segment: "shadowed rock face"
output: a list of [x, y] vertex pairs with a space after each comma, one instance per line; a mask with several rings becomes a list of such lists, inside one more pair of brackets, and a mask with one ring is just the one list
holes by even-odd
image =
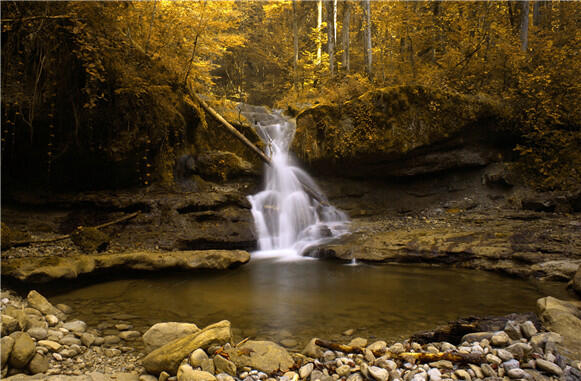
[[[305, 110], [297, 116], [297, 129], [292, 148], [300, 158], [314, 167], [352, 177], [389, 177], [412, 176], [468, 167], [480, 167], [501, 159], [503, 143], [497, 132], [500, 124], [506, 120], [500, 106], [485, 98], [452, 94], [417, 86], [399, 86], [372, 91], [341, 105], [321, 105]], [[504, 147], [508, 144], [505, 136]]]

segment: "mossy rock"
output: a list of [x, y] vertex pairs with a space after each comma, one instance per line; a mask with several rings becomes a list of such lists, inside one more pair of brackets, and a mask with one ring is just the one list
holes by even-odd
[[22, 241], [30, 238], [29, 234], [25, 232], [18, 231], [11, 229], [6, 223], [1, 223], [1, 249], [6, 250], [12, 247], [15, 242]]
[[109, 247], [110, 238], [107, 234], [95, 228], [91, 227], [78, 227], [76, 231], [71, 234], [71, 239], [76, 246], [83, 252], [87, 253], [100, 252], [104, 251]]
[[226, 181], [241, 176], [254, 174], [253, 168], [252, 164], [241, 158], [234, 153], [225, 151], [210, 151], [198, 155], [197, 160], [197, 169], [202, 177], [209, 180]]
[[486, 145], [495, 138], [491, 136], [503, 126], [507, 118], [506, 111], [498, 101], [484, 97], [458, 94], [420, 86], [395, 86], [368, 92], [357, 98], [338, 105], [318, 105], [301, 112], [296, 118], [297, 128], [292, 148], [301, 159], [316, 166], [322, 165], [354, 176], [382, 175], [403, 176], [438, 172], [453, 167], [465, 167], [482, 166], [497, 159], [497, 153], [490, 151]]

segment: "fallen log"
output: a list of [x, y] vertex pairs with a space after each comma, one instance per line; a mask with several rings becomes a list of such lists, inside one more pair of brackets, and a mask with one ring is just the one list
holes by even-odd
[[[420, 362], [433, 362], [441, 360], [447, 360], [452, 362], [467, 363], [480, 363], [485, 362], [485, 356], [471, 353], [449, 352], [426, 353], [420, 352], [413, 352], [393, 353], [386, 350], [376, 350], [371, 352], [377, 357], [387, 355], [392, 359], [397, 359], [407, 361], [414, 360]], [[315, 342], [316, 345], [329, 349], [346, 353], [357, 353], [362, 354], [365, 350], [360, 347], [346, 345], [318, 339]]]
[[[55, 237], [45, 239], [29, 240], [15, 241], [11, 243], [10, 247], [18, 247], [27, 246], [31, 244], [45, 243], [49, 243], [58, 241], [70, 238], [73, 233], [69, 233], [71, 234], [62, 235]], [[90, 228], [99, 229], [106, 227], [128, 220], [137, 216], [141, 212], [139, 211], [126, 215], [119, 218]]]

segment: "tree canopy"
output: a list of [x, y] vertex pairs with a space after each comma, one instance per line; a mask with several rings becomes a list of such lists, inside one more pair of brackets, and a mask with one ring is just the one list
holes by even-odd
[[[514, 118], [513, 131], [519, 138], [515, 150], [540, 187], [555, 188], [581, 181], [579, 150], [581, 110], [580, 104], [581, 5], [573, 1], [416, 1], [412, 2], [362, 1], [167, 1], [150, 1], [88, 2], [2, 2], [2, 126], [3, 152], [17, 149], [8, 144], [26, 140], [45, 148], [38, 165], [50, 168], [55, 158], [76, 148], [114, 157], [122, 152], [139, 151], [139, 161], [146, 149], [167, 151], [183, 140], [188, 117], [181, 108], [178, 93], [188, 84], [206, 96], [270, 105], [300, 107], [311, 104], [344, 102], [376, 88], [398, 85], [420, 85], [453, 92], [499, 98]], [[111, 121], [102, 116], [121, 104], [128, 112]], [[148, 170], [140, 169], [142, 182]]]

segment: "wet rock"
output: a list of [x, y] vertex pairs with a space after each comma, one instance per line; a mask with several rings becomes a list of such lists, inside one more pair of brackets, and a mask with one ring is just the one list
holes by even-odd
[[[121, 338], [119, 336], [113, 335], [108, 335], [103, 338], [104, 340], [104, 344], [107, 345], [112, 345], [117, 344], [121, 342]], [[62, 339], [61, 342], [62, 344]]]
[[0, 340], [0, 352], [1, 364], [1, 368], [4, 368], [9, 358], [13, 348], [15, 340], [12, 337], [8, 336], [3, 336]]
[[322, 356], [323, 352], [323, 351], [320, 347], [315, 344], [315, 341], [319, 338], [312, 338], [309, 342], [305, 347], [302, 352], [303, 355], [313, 358], [318, 358]]
[[219, 373], [226, 373], [232, 376], [236, 376], [236, 371], [237, 369], [235, 364], [231, 361], [230, 361], [219, 355], [218, 355], [213, 358], [215, 371]]
[[488, 364], [484, 363], [485, 364], [481, 364], [481, 369], [483, 374], [488, 377], [497, 377], [497, 374], [495, 370]]
[[235, 379], [231, 376], [228, 374], [224, 373], [220, 373], [216, 375], [216, 377], [217, 381], [235, 381]]
[[165, 370], [172, 374], [176, 374], [180, 362], [196, 349], [200, 348], [204, 349], [212, 345], [222, 345], [231, 341], [232, 336], [230, 322], [226, 321], [222, 321], [206, 327], [200, 331], [174, 340], [156, 349], [143, 358], [143, 365], [148, 372], [152, 374], [158, 374]]
[[345, 377], [349, 375], [351, 373], [351, 369], [349, 365], [341, 365], [336, 369], [336, 373], [341, 377]]
[[520, 326], [517, 322], [510, 320], [506, 323], [504, 330], [504, 331], [511, 339], [515, 340], [519, 340], [522, 336], [520, 328]]
[[4, 336], [10, 335], [12, 333], [18, 330], [20, 327], [19, 323], [17, 319], [13, 317], [8, 315], [2, 314], [1, 317], [1, 335]]
[[524, 338], [529, 339], [537, 333], [537, 330], [534, 324], [530, 321], [526, 321], [519, 326], [524, 337]]
[[454, 373], [457, 377], [463, 379], [467, 381], [471, 381], [472, 379], [472, 378], [469, 373], [465, 370], [461, 369], [459, 369], [454, 372]]
[[544, 326], [549, 330], [560, 334], [562, 338], [562, 342], [556, 345], [564, 353], [573, 358], [581, 358], [581, 337], [578, 332], [581, 332], [581, 312], [580, 310], [581, 302], [566, 302], [549, 296], [541, 299], [537, 300], [537, 312]]
[[379, 340], [367, 346], [367, 349], [372, 351], [373, 352], [385, 352], [387, 349], [387, 344], [385, 341], [381, 340]]
[[500, 346], [502, 347], [507, 346], [510, 342], [510, 337], [503, 331], [501, 331], [491, 337], [491, 341], [492, 345], [496, 346]]
[[471, 333], [467, 334], [462, 337], [461, 342], [473, 343], [474, 342], [479, 342], [484, 339], [489, 339], [489, 340], [493, 337], [494, 333], [492, 332], [474, 332], [476, 333]]
[[[45, 315], [51, 314], [57, 317], [62, 320], [67, 316], [62, 311], [55, 307], [45, 298], [41, 294], [34, 290], [29, 292], [26, 298], [30, 306], [40, 311]], [[30, 257], [25, 259], [30, 260]]]
[[513, 354], [514, 357], [523, 360], [532, 352], [532, 347], [528, 344], [519, 342], [511, 345], [506, 348], [506, 350]]
[[203, 362], [203, 361], [207, 361], [209, 358], [205, 351], [203, 349], [199, 348], [192, 352], [190, 356], [189, 360], [192, 367], [196, 368], [197, 367], [201, 367]]
[[395, 343], [389, 347], [389, 352], [396, 354], [402, 353], [405, 351], [402, 343]]
[[363, 381], [363, 377], [362, 377], [361, 373], [357, 372], [350, 375], [347, 379], [347, 381]]
[[119, 334], [119, 336], [120, 338], [126, 341], [135, 340], [141, 337], [141, 333], [138, 331], [124, 331]]
[[449, 369], [449, 370], [453, 369], [453, 364], [451, 361], [445, 360], [440, 360], [438, 361], [429, 363], [430, 366], [434, 368], [443, 369]]
[[38, 345], [45, 347], [52, 351], [56, 352], [60, 349], [62, 345], [60, 343], [50, 340], [40, 340], [38, 343]]
[[548, 361], [541, 359], [536, 359], [535, 362], [537, 369], [539, 369], [559, 377], [563, 374], [563, 371], [558, 365]]
[[89, 347], [95, 343], [95, 341], [96, 337], [92, 334], [86, 332], [82, 334], [80, 338], [81, 342], [84, 346]]
[[280, 344], [287, 348], [291, 348], [295, 347], [298, 343], [295, 339], [289, 338], [287, 338], [280, 341]]
[[26, 333], [17, 332], [13, 334], [14, 343], [9, 358], [9, 363], [12, 367], [20, 369], [24, 368], [29, 362], [35, 354], [35, 349], [36, 345], [30, 336]]
[[87, 325], [86, 323], [80, 320], [75, 320], [73, 321], [67, 322], [63, 324], [63, 328], [67, 329], [75, 333], [82, 333], [86, 331]]
[[519, 368], [516, 368], [509, 370], [507, 373], [508, 376], [513, 379], [522, 379], [527, 377], [527, 374], [523, 369]]
[[50, 314], [47, 314], [45, 318], [49, 327], [53, 327], [57, 325], [60, 321], [58, 317], [54, 315]]
[[518, 360], [512, 359], [513, 360], [506, 361], [502, 363], [502, 365], [506, 372], [512, 369], [519, 368], [520, 366], [520, 364]]
[[227, 351], [230, 356], [231, 361], [238, 367], [242, 367], [246, 366], [268, 373], [272, 373], [278, 369], [286, 373], [294, 363], [288, 352], [282, 347], [275, 343], [267, 341], [256, 341], [250, 340], [235, 349]]
[[430, 381], [440, 381], [441, 379], [441, 373], [438, 369], [434, 368], [430, 368], [427, 373]]
[[500, 359], [504, 361], [508, 361], [514, 358], [513, 354], [510, 352], [504, 349], [498, 349], [497, 351], [497, 355]]
[[312, 363], [308, 363], [304, 365], [299, 369], [299, 375], [301, 379], [305, 379], [305, 378], [309, 377], [314, 368], [314, 364]]
[[492, 354], [487, 354], [486, 357], [487, 362], [492, 364], [499, 365], [502, 363], [502, 360], [498, 357]]
[[193, 369], [190, 365], [185, 364], [179, 367], [177, 374], [177, 381], [216, 381], [216, 377], [210, 373]]
[[178, 322], [166, 322], [162, 323], [158, 323], [152, 326], [143, 336], [143, 340], [145, 344], [145, 348], [146, 352], [150, 352], [176, 339], [199, 332], [200, 330], [195, 324]]
[[364, 338], [358, 337], [351, 340], [348, 345], [350, 346], [362, 348], [367, 346], [367, 344], [368, 340]]
[[372, 366], [368, 368], [369, 374], [377, 381], [387, 381], [389, 378], [389, 372], [385, 369], [379, 367], [373, 366]]
[[65, 345], [72, 345], [77, 344], [75, 345], [80, 345], [82, 344], [81, 340], [75, 337], [76, 336], [68, 335], [70, 336], [66, 336], [59, 340], [60, 344]]
[[28, 368], [31, 374], [45, 373], [49, 368], [49, 361], [47, 357], [36, 353], [32, 358], [28, 364]]

